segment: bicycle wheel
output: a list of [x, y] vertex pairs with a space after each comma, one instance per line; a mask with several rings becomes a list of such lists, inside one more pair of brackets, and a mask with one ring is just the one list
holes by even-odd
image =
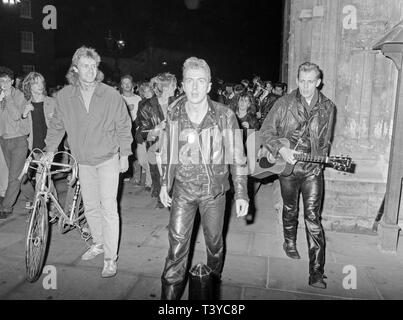
[[40, 277], [44, 265], [47, 246], [49, 229], [47, 205], [45, 200], [42, 196], [38, 196], [35, 200], [34, 208], [32, 210], [28, 230], [26, 242], [26, 251], [25, 254], [27, 279], [31, 282], [35, 282]]

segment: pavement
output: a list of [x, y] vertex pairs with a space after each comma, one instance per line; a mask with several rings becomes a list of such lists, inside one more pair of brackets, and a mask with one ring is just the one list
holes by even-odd
[[[378, 236], [326, 231], [327, 244], [325, 272], [327, 276], [327, 289], [318, 289], [308, 286], [308, 256], [305, 232], [302, 222], [298, 230], [298, 248], [302, 260], [292, 260], [285, 255], [282, 248], [282, 228], [279, 212], [274, 209], [274, 184], [262, 185], [256, 197], [256, 214], [253, 224], [246, 224], [245, 220], [237, 218], [233, 209], [228, 215], [225, 231], [226, 254], [222, 277], [221, 300], [356, 300], [365, 299], [376, 300], [403, 299], [403, 246], [399, 246], [397, 254], [383, 253], [378, 249]], [[145, 189], [126, 182], [123, 186], [120, 204], [121, 220], [121, 236], [118, 265], [118, 273], [116, 277], [105, 279], [100, 277], [103, 261], [102, 255], [90, 261], [83, 261], [79, 258], [86, 250], [86, 245], [75, 229], [63, 235], [58, 232], [56, 224], [51, 231], [50, 244], [44, 272], [38, 281], [31, 283], [26, 280], [24, 255], [28, 216], [24, 201], [20, 198], [12, 216], [0, 222], [0, 300], [64, 300], [68, 299], [137, 300], [160, 300], [160, 278], [164, 265], [168, 247], [167, 226], [169, 218], [169, 210], [155, 208], [156, 202]], [[199, 229], [195, 242], [195, 248], [191, 265], [207, 262], [203, 234]], [[183, 300], [188, 299], [188, 287], [183, 296]]]

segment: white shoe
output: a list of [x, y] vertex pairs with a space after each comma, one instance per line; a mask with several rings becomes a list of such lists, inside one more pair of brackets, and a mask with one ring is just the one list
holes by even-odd
[[84, 260], [90, 260], [94, 258], [100, 254], [104, 253], [103, 244], [94, 244], [82, 255], [81, 259]]
[[117, 271], [117, 262], [110, 259], [105, 259], [104, 261], [104, 265], [101, 276], [104, 278], [112, 277], [116, 275]]

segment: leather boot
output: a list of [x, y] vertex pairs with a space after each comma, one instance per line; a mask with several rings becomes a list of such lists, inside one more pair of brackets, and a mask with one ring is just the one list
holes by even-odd
[[284, 250], [287, 256], [293, 259], [300, 259], [300, 256], [297, 250], [296, 245], [295, 243], [290, 243], [284, 242], [283, 247]]
[[167, 284], [163, 279], [162, 283], [161, 294], [161, 300], [180, 300], [182, 296], [184, 289], [184, 284], [183, 282], [179, 284], [173, 285]]
[[309, 276], [309, 285], [313, 287], [322, 289], [326, 289], [327, 285], [325, 281], [324, 282], [324, 278], [328, 278], [326, 276], [318, 272], [316, 273], [314, 273]]

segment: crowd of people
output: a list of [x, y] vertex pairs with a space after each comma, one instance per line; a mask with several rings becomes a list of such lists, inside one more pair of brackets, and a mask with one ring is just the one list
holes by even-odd
[[[67, 146], [78, 162], [85, 212], [94, 243], [82, 256], [83, 261], [104, 253], [103, 277], [111, 277], [117, 274], [119, 223], [117, 192], [120, 179], [146, 189], [155, 200], [156, 208], [170, 207], [170, 219], [168, 227], [169, 249], [162, 277], [161, 298], [166, 299], [180, 299], [184, 288], [190, 242], [195, 214], [199, 208], [206, 243], [207, 263], [218, 282], [223, 268], [223, 242], [222, 235], [226, 194], [231, 185], [238, 217], [248, 217], [249, 203], [253, 201], [247, 164], [245, 143], [250, 132], [260, 130], [263, 138], [261, 142], [268, 158], [280, 156], [290, 164], [295, 164], [294, 155], [301, 152], [326, 155], [328, 151], [335, 106], [319, 90], [322, 72], [316, 64], [306, 63], [300, 66], [297, 77], [297, 89], [288, 94], [287, 84], [263, 81], [257, 76], [251, 81], [244, 79], [238, 84], [229, 84], [219, 79], [217, 91], [211, 92], [211, 72], [206, 60], [191, 57], [184, 62], [181, 83], [169, 72], [159, 74], [147, 81], [136, 83], [131, 75], [122, 75], [118, 89], [103, 83], [104, 75], [99, 69], [100, 57], [93, 48], [81, 47], [75, 53], [66, 77], [68, 84], [47, 94], [45, 77], [38, 72], [31, 72], [18, 84], [14, 84], [14, 72], [6, 67], [0, 67], [0, 153], [1, 191], [0, 219], [11, 217], [20, 189], [26, 198], [28, 209], [33, 198], [33, 188], [29, 181], [23, 185], [18, 179], [29, 151], [35, 149], [45, 150], [47, 159], [52, 159], [56, 151]], [[299, 259], [296, 243], [298, 216], [298, 193], [303, 192], [304, 212], [309, 250], [310, 271], [309, 284], [319, 288], [326, 288], [324, 269], [324, 255], [325, 241], [320, 216], [323, 181], [322, 167], [318, 164], [298, 164], [291, 176], [279, 177], [283, 201], [284, 252], [291, 258]], [[295, 148], [283, 145], [280, 138], [286, 138], [295, 144]]]

